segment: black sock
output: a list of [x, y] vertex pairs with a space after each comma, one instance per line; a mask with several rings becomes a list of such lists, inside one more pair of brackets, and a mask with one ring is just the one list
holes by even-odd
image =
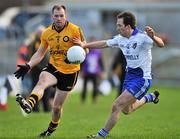
[[51, 121], [48, 128], [48, 131], [51, 133], [55, 131], [58, 125], [58, 123], [54, 123]]

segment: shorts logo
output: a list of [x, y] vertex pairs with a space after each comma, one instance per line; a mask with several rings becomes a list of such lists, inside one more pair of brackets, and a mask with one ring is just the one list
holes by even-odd
[[68, 42], [69, 41], [69, 37], [68, 36], [64, 36], [63, 39], [64, 42]]

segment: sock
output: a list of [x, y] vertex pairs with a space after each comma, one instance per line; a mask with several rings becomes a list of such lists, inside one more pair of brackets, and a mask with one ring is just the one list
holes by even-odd
[[103, 127], [97, 134], [97, 136], [104, 137], [106, 137], [108, 135], [108, 131], [106, 131]]
[[51, 121], [49, 124], [48, 131], [51, 133], [55, 131], [59, 123], [60, 122], [55, 122]]
[[28, 98], [27, 100], [28, 102], [32, 107], [32, 108], [36, 105], [39, 100], [39, 95], [38, 97], [37, 93], [32, 93]]
[[155, 98], [155, 95], [152, 93], [150, 93], [144, 96], [145, 100], [145, 103], [153, 102]]

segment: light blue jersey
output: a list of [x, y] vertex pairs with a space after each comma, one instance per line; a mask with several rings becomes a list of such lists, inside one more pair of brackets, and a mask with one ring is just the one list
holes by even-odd
[[125, 56], [127, 63], [126, 74], [125, 78], [124, 87], [123, 88], [128, 90], [135, 98], [140, 99], [142, 98], [150, 87], [151, 85], [151, 78], [152, 80], [151, 70], [152, 58], [151, 49], [153, 46], [153, 40], [145, 33], [141, 32], [137, 29], [135, 29], [130, 38], [127, 38], [120, 35], [115, 36], [113, 39], [110, 39], [106, 42], [109, 47], [118, 48], [120, 48]]

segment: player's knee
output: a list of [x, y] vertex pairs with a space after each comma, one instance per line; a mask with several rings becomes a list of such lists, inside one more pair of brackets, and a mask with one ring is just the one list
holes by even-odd
[[123, 100], [121, 101], [115, 101], [113, 104], [112, 108], [112, 112], [118, 112], [118, 113], [123, 110], [126, 104]]
[[120, 107], [117, 103], [113, 103], [112, 110], [113, 114], [115, 112], [119, 112], [120, 111]]
[[125, 115], [129, 115], [130, 113], [130, 111], [126, 110], [122, 110], [122, 111]]
[[37, 84], [37, 86], [38, 86], [43, 89], [46, 89], [48, 86], [48, 82], [46, 80], [42, 79], [40, 79]]
[[51, 80], [48, 78], [50, 77], [45, 75], [47, 74], [40, 74], [39, 79], [37, 85], [38, 86], [43, 89], [45, 89], [50, 86], [51, 86], [57, 82], [53, 80]]

